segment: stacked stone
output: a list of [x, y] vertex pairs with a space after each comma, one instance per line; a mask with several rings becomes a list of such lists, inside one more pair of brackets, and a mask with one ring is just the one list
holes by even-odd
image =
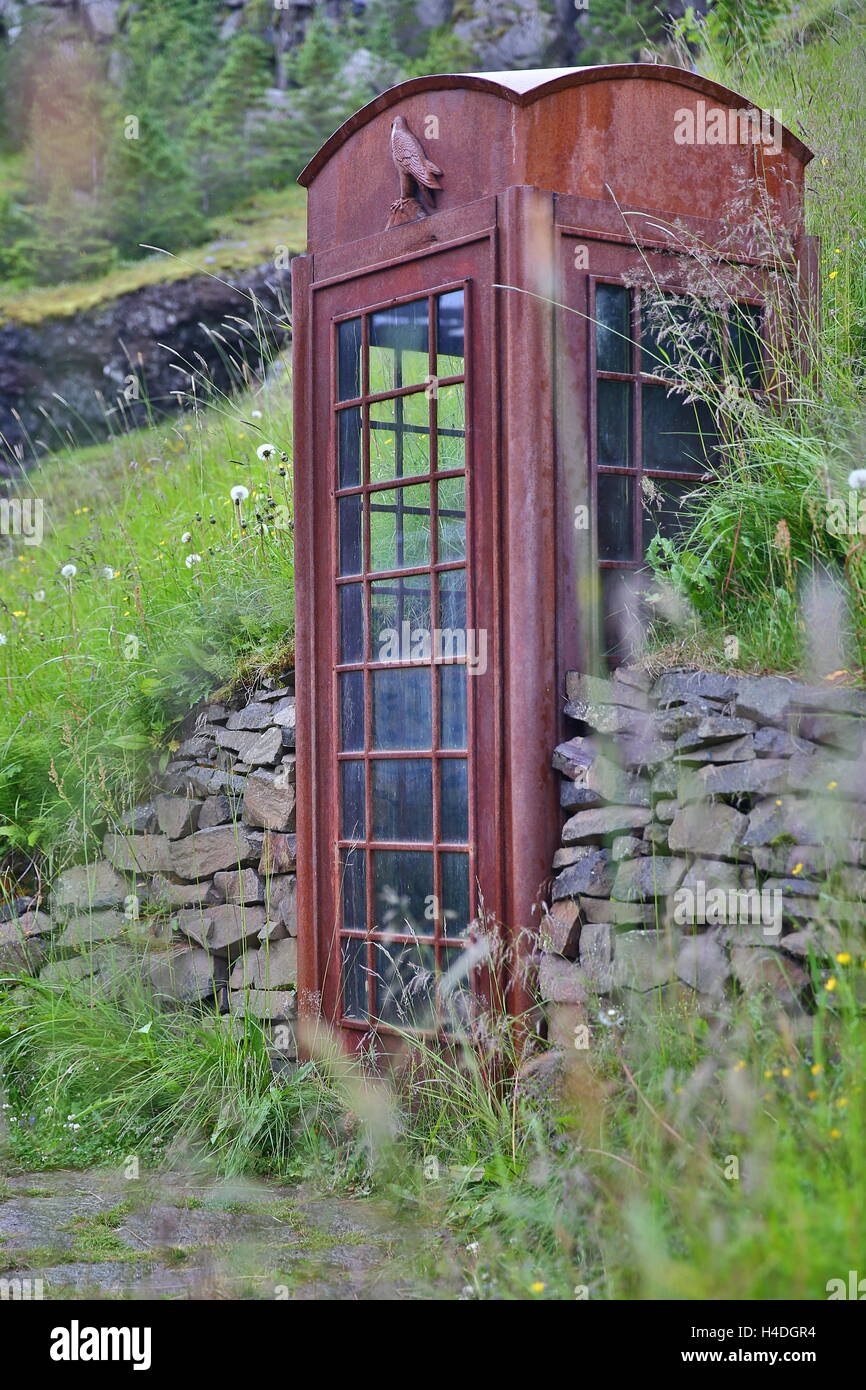
[[135, 808], [123, 824], [104, 836], [102, 859], [61, 873], [52, 884], [49, 914], [32, 908], [0, 924], [0, 973], [17, 975], [39, 971], [47, 984], [86, 979], [90, 987], [108, 992], [122, 988], [132, 974], [142, 974], [158, 996], [176, 1005], [206, 1003], [237, 1020], [249, 1014], [272, 1029], [283, 1055], [294, 1054], [291, 1025], [296, 1015], [295, 702], [291, 677], [264, 685], [249, 698], [230, 705], [208, 703], [191, 712], [173, 743], [173, 757], [157, 781], [153, 799]]
[[577, 734], [555, 750], [552, 765], [562, 773], [561, 805], [567, 813], [543, 927], [539, 966], [540, 994], [554, 1010], [561, 1005], [570, 1023], [589, 994], [627, 998], [632, 991], [691, 989], [712, 998], [734, 983], [742, 990], [768, 988], [794, 1014], [808, 1002], [809, 956], [828, 961], [841, 949], [861, 950], [866, 890], [866, 692], [832, 687], [817, 689], [792, 680], [676, 670], [653, 679], [640, 668], [621, 668], [608, 680], [569, 673], [566, 712], [578, 724]]

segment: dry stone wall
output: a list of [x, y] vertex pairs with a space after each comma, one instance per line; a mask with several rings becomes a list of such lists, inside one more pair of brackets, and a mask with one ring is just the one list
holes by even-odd
[[0, 924], [0, 977], [37, 972], [46, 984], [85, 980], [92, 989], [109, 992], [127, 987], [131, 976], [138, 977], [169, 1005], [204, 1005], [235, 1022], [252, 1015], [270, 1034], [275, 1057], [289, 1061], [296, 1055], [292, 1025], [296, 1016], [297, 957], [295, 799], [295, 705], [292, 675], [262, 686], [249, 697], [226, 704], [209, 703], [192, 710], [173, 743], [172, 759], [154, 784], [154, 795], [105, 837], [99, 860], [63, 871], [52, 884], [46, 911], [40, 904]]
[[866, 692], [829, 686], [817, 688], [779, 677], [749, 677], [678, 669], [653, 678], [639, 668], [622, 668], [608, 681], [572, 672], [568, 677], [566, 713], [575, 721], [575, 735], [555, 749], [553, 765], [561, 773], [560, 798], [565, 818], [543, 920], [538, 958], [538, 982], [553, 1042], [564, 1042], [591, 1003], [603, 1021], [620, 1019], [622, 1005], [658, 989], [694, 994], [711, 1007], [730, 991], [768, 991], [794, 1020], [805, 1017], [842, 951], [853, 959], [863, 953], [866, 878]]

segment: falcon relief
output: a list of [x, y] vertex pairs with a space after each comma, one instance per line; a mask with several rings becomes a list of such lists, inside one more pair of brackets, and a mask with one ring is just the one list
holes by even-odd
[[392, 159], [398, 172], [400, 183], [400, 196], [391, 206], [387, 227], [391, 227], [427, 216], [435, 208], [433, 191], [441, 189], [442, 170], [425, 155], [422, 145], [409, 128], [404, 117], [398, 116], [392, 121], [390, 138]]

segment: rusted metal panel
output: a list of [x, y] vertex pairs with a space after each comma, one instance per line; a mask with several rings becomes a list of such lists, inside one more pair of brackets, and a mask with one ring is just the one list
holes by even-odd
[[[498, 981], [515, 1013], [532, 1003], [522, 979], [560, 827], [550, 753], [563, 733], [562, 696], [566, 670], [586, 666], [598, 647], [595, 424], [595, 340], [591, 322], [599, 284], [622, 285], [643, 268], [665, 280], [690, 237], [725, 252], [717, 263], [733, 292], [749, 298], [779, 266], [779, 253], [768, 249], [750, 226], [749, 207], [768, 206], [789, 235], [804, 287], [815, 288], [816, 249], [802, 227], [803, 169], [811, 155], [796, 137], [784, 131], [775, 154], [747, 145], [682, 145], [673, 136], [677, 119], [711, 105], [736, 116], [746, 99], [682, 70], [640, 64], [585, 70], [414, 79], [374, 100], [329, 140], [301, 177], [309, 189], [309, 247], [293, 266], [298, 709], [298, 878], [301, 1005], [338, 1023], [345, 1044], [358, 1047], [370, 1031], [364, 1020], [342, 1016], [339, 942], [359, 939], [372, 970], [376, 921], [371, 855], [406, 843], [365, 833], [353, 841], [367, 866], [364, 933], [341, 921], [340, 776], [344, 762], [362, 764], [367, 807], [372, 804], [372, 762], [402, 755], [372, 747], [371, 648], [353, 666], [338, 652], [337, 593], [359, 582], [367, 596], [376, 568], [338, 576], [337, 501], [358, 494], [363, 512], [363, 555], [371, 557], [371, 515], [380, 486], [369, 472], [372, 403], [417, 395], [417, 386], [371, 387], [367, 365], [357, 398], [362, 421], [363, 483], [337, 486], [337, 420], [356, 400], [336, 401], [337, 325], [359, 315], [362, 357], [368, 363], [370, 313], [460, 284], [465, 296], [468, 624], [488, 634], [488, 669], [472, 678], [467, 755], [470, 763], [468, 848], [479, 908], [503, 930], [512, 955], [510, 975]], [[337, 679], [351, 668], [364, 673], [364, 748], [341, 753]], [[634, 440], [640, 456], [642, 377], [635, 366], [601, 376], [630, 382]], [[441, 803], [434, 791], [430, 818], [436, 894], [440, 883]], [[428, 755], [434, 768], [453, 755], [438, 743], [437, 721]], [[430, 532], [436, 532], [437, 505], [431, 464]], [[436, 452], [438, 410], [430, 407], [430, 443]], [[635, 554], [641, 517], [638, 508], [630, 516]], [[433, 594], [447, 567], [429, 566]], [[436, 962], [449, 946], [436, 927]], [[435, 686], [431, 719], [440, 712]]]

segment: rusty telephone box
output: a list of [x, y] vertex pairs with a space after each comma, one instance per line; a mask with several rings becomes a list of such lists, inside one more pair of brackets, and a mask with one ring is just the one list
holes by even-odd
[[679, 68], [640, 64], [583, 69], [416, 78], [390, 90], [353, 115], [325, 144], [300, 176], [308, 192], [308, 253], [293, 261], [298, 749], [298, 917], [301, 1008], [322, 1013], [352, 1046], [396, 1028], [435, 1025], [438, 982], [454, 976], [479, 920], [506, 936], [513, 974], [501, 983], [508, 1008], [526, 1003], [517, 963], [530, 941], [560, 824], [551, 751], [561, 738], [564, 673], [592, 662], [618, 578], [640, 568], [648, 534], [663, 528], [703, 464], [694, 454], [695, 418], [654, 374], [652, 329], [644, 322], [636, 271], [665, 273], [689, 237], [748, 282], [741, 309], [755, 336], [751, 367], [759, 375], [763, 306], [754, 286], [772, 271], [770, 253], [729, 229], [732, 210], [744, 229], [750, 204], [771, 205], [788, 238], [789, 254], [807, 279], [816, 259], [801, 222], [805, 145], [733, 93]]

